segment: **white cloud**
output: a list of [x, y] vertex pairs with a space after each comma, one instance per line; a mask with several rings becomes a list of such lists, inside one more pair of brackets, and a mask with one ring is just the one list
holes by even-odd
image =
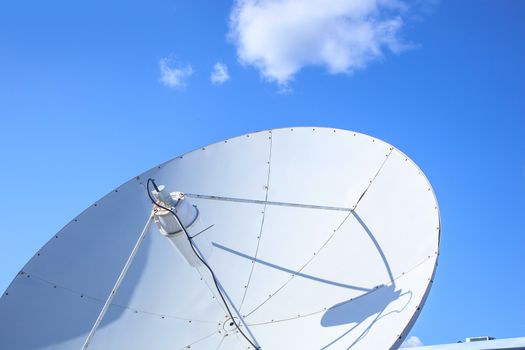
[[255, 66], [267, 80], [276, 82], [281, 85], [286, 85], [294, 75], [304, 67], [312, 65], [325, 67], [331, 74], [342, 73], [349, 74], [358, 69], [362, 69], [371, 61], [382, 57], [386, 49], [397, 53], [406, 47], [399, 38], [399, 32], [403, 25], [402, 15], [409, 8], [400, 0], [237, 0], [230, 16], [230, 38], [236, 46], [238, 57], [241, 63]]
[[193, 74], [193, 70], [191, 65], [182, 65], [176, 61], [176, 59], [172, 56], [161, 59], [159, 63], [161, 74], [160, 81], [165, 85], [169, 87], [182, 87], [186, 86], [186, 79]]
[[405, 340], [401, 346], [401, 348], [406, 348], [423, 346], [424, 345], [420, 339], [416, 336], [411, 336], [411, 337]]
[[217, 62], [214, 66], [210, 78], [211, 82], [215, 84], [222, 84], [228, 80], [230, 79], [230, 75], [229, 75], [227, 66], [221, 62]]

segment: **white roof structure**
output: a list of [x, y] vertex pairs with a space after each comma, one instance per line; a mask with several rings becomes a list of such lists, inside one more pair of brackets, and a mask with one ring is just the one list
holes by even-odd
[[[241, 335], [239, 328], [264, 350], [299, 349], [397, 349], [419, 314], [432, 284], [439, 252], [440, 222], [438, 205], [431, 186], [422, 171], [404, 154], [389, 144], [370, 136], [338, 129], [302, 127], [262, 131], [219, 142], [176, 158], [151, 169], [125, 183], [92, 205], [68, 224], [42, 247], [15, 278], [0, 300], [0, 348], [5, 349], [164, 349], [254, 349]], [[151, 221], [153, 205], [145, 188], [149, 177], [172, 191], [179, 191], [199, 212], [187, 228], [194, 244], [202, 252], [227, 296], [230, 308], [242, 315], [242, 320], [231, 320], [210, 273], [202, 267], [190, 265]]]
[[415, 347], [411, 347], [410, 350], [525, 350], [525, 337], [518, 338], [498, 339], [482, 341], [467, 342], [447, 344], [429, 346]]

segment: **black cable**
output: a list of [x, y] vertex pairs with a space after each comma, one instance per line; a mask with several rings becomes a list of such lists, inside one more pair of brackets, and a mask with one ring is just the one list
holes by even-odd
[[172, 214], [182, 229], [187, 238], [194, 253], [203, 264], [207, 268], [211, 275], [216, 288], [219, 294], [222, 301], [226, 308], [231, 320], [236, 326], [236, 327], [241, 334], [256, 350], [261, 349], [253, 343], [249, 338], [241, 329], [239, 325], [235, 320], [233, 315], [223, 295], [217, 279], [214, 272], [207, 262], [202, 258], [195, 248], [191, 237], [182, 223], [180, 219], [176, 213], [171, 209], [163, 206], [158, 203], [152, 196], [149, 187], [151, 182], [155, 188], [158, 192], [158, 188], [155, 182], [152, 178], [149, 178], [147, 182], [147, 189], [148, 195], [152, 203], [156, 206], [162, 209], [166, 210]]

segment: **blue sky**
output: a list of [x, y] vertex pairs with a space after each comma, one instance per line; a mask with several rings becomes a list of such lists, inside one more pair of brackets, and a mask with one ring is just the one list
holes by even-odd
[[[51, 1], [4, 1], [0, 6], [0, 177], [1, 184], [0, 287], [3, 291], [29, 258], [69, 220], [107, 192], [137, 174], [176, 155], [219, 140], [255, 130], [300, 125], [328, 126], [359, 131], [382, 139], [398, 147], [418, 163], [434, 186], [442, 213], [442, 252], [435, 283], [426, 305], [412, 332], [426, 344], [453, 342], [475, 334], [499, 337], [525, 336], [525, 266], [523, 218], [525, 211], [525, 9], [524, 1], [395, 1], [356, 0], [357, 8], [323, 9], [315, 22], [285, 7], [258, 12], [254, 2], [154, 0], [112, 1]], [[217, 62], [223, 70], [212, 83], [210, 76]], [[256, 28], [266, 28], [262, 37]]]

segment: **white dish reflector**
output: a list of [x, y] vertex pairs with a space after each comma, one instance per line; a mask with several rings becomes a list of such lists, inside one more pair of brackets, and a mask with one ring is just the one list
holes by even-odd
[[[169, 161], [130, 180], [87, 209], [58, 232], [23, 268], [0, 299], [0, 349], [22, 349], [216, 349], [229, 350], [254, 348], [241, 334], [238, 327], [263, 350], [302, 349], [349, 349], [368, 350], [397, 349], [418, 316], [432, 284], [439, 251], [440, 220], [437, 202], [430, 184], [419, 168], [404, 154], [385, 142], [366, 135], [338, 129], [300, 127], [263, 131], [234, 138], [199, 149]], [[183, 224], [215, 274], [224, 293], [220, 294], [209, 272], [191, 256], [189, 241], [169, 242], [170, 233], [184, 239], [181, 234], [158, 230], [174, 224], [167, 215], [164, 225], [150, 225], [153, 206], [144, 187], [149, 177], [172, 191], [180, 191], [192, 206], [182, 208]], [[236, 313], [230, 317], [221, 298], [221, 294]]]

